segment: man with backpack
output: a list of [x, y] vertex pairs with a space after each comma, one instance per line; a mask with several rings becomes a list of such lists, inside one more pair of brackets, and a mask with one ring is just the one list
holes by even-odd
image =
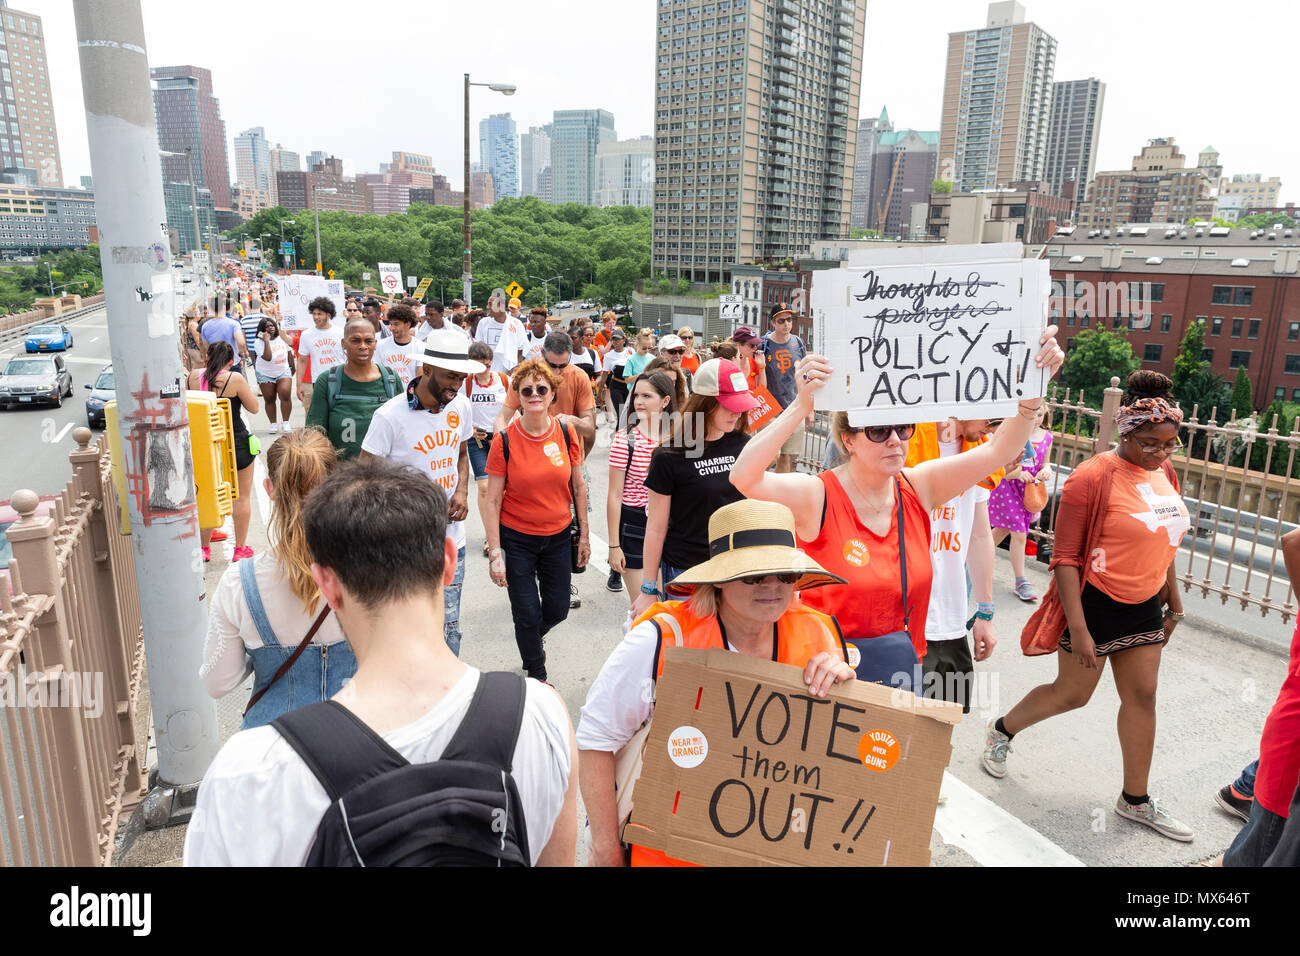
[[337, 448], [342, 459], [354, 459], [359, 455], [373, 416], [384, 403], [402, 392], [400, 376], [388, 365], [377, 365], [374, 360], [377, 342], [371, 323], [362, 316], [348, 320], [344, 328], [342, 346], [346, 361], [316, 373], [311, 401], [304, 424], [322, 430]]
[[456, 659], [442, 640], [443, 588], [456, 573], [455, 547], [446, 534], [447, 502], [440, 489], [406, 469], [384, 461], [366, 460], [340, 468], [311, 493], [304, 508], [304, 528], [315, 580], [357, 655], [357, 674], [333, 699], [289, 712], [266, 726], [239, 732], [224, 745], [205, 775], [186, 838], [185, 866], [573, 865], [576, 834], [576, 765], [572, 730], [565, 704], [551, 688], [506, 672], [482, 673]]
[[[779, 306], [772, 311], [771, 319], [773, 330], [764, 337], [761, 350], [764, 356], [767, 375], [766, 386], [783, 410], [797, 398], [796, 363], [807, 355], [807, 348], [799, 337], [792, 334], [794, 310]], [[776, 473], [788, 473], [794, 471], [795, 461], [805, 444], [805, 428], [812, 428], [814, 417], [810, 415], [782, 446], [775, 468]]]

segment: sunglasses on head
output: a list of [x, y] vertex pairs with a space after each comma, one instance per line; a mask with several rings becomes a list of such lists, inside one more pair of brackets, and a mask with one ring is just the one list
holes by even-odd
[[895, 433], [901, 441], [909, 441], [915, 430], [915, 424], [907, 424], [903, 425], [881, 425], [850, 427], [845, 430], [850, 433], [864, 433], [870, 442], [883, 443], [887, 441], [891, 432]]
[[768, 574], [751, 576], [738, 579], [740, 583], [752, 586], [756, 586], [773, 577], [782, 584], [789, 585], [795, 584], [799, 580], [800, 575], [796, 573], [786, 573], [782, 574]]
[[546, 397], [550, 392], [550, 386], [544, 384], [535, 386], [523, 386], [520, 390], [521, 395], [525, 398], [530, 398], [535, 395], [538, 397]]

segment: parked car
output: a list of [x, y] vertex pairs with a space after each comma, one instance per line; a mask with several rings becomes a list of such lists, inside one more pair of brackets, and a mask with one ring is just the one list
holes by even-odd
[[17, 404], [52, 404], [56, 407], [61, 407], [63, 398], [72, 396], [73, 385], [71, 375], [62, 356], [17, 356], [10, 359], [0, 376], [0, 409]]
[[116, 398], [113, 370], [111, 363], [104, 366], [93, 385], [88, 383], [84, 387], [92, 391], [86, 402], [86, 409], [89, 428], [104, 428], [106, 424], [105, 411], [105, 405]]
[[555, 303], [553, 307], [555, 311], [561, 311], [573, 308], [573, 302], [566, 300]]
[[61, 324], [48, 324], [36, 326], [29, 331], [25, 341], [25, 352], [30, 353], [53, 351], [65, 351], [73, 347], [73, 336], [66, 326]]
[[621, 305], [615, 307], [613, 310], [615, 314], [620, 316], [631, 314], [631, 308], [627, 305]]

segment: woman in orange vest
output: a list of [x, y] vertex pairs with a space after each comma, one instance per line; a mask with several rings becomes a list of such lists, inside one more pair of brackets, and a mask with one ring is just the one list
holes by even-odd
[[698, 586], [688, 600], [655, 603], [640, 617], [603, 666], [588, 695], [577, 732], [581, 789], [591, 829], [591, 865], [686, 865], [658, 851], [632, 845], [629, 860], [621, 840], [625, 814], [619, 814], [616, 767], [644, 742], [643, 730], [654, 709], [654, 683], [662, 672], [664, 647], [718, 648], [800, 667], [810, 692], [823, 697], [833, 685], [854, 678], [836, 619], [806, 607], [795, 599], [795, 592], [843, 582], [795, 547], [794, 516], [783, 504], [741, 500], [718, 509], [709, 520], [710, 559], [682, 573], [676, 580]]

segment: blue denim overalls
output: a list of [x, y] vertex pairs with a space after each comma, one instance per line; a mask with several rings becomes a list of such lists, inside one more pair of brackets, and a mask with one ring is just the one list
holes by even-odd
[[[351, 648], [346, 641], [327, 646], [311, 643], [293, 665], [243, 717], [242, 730], [268, 724], [285, 712], [330, 698], [356, 673], [357, 661]], [[294, 635], [295, 643], [286, 647], [279, 642], [267, 618], [255, 577], [254, 559], [245, 558], [240, 564], [240, 578], [247, 605], [264, 647], [247, 651], [252, 658], [255, 678], [253, 692], [257, 692], [269, 684], [277, 671], [292, 654], [303, 635]]]

